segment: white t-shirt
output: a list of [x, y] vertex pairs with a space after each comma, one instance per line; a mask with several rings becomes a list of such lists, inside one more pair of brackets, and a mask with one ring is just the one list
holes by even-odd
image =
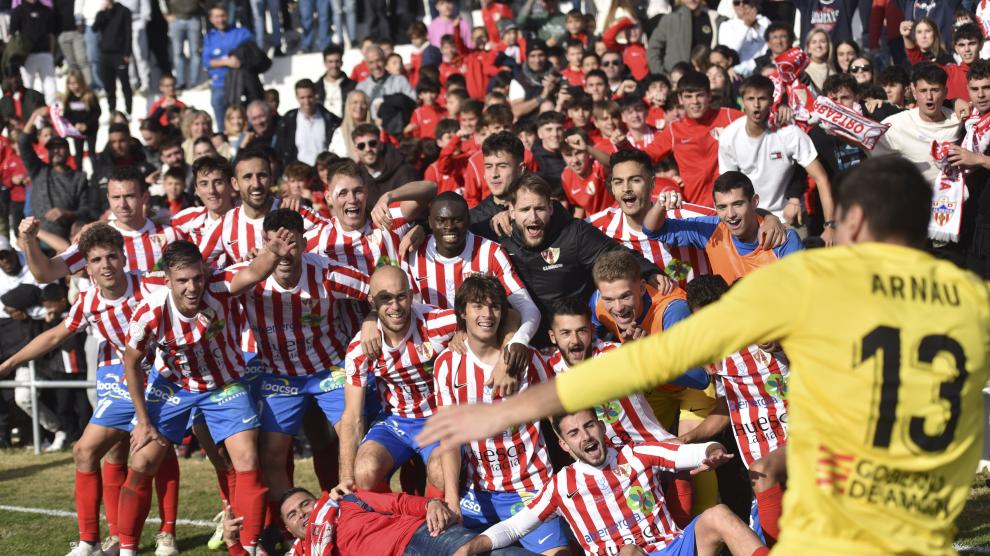
[[719, 138], [719, 169], [721, 173], [734, 170], [740, 171], [750, 178], [759, 197], [759, 207], [769, 211], [781, 218], [786, 204], [785, 194], [796, 164], [806, 167], [817, 158], [818, 154], [809, 136], [797, 126], [791, 125], [775, 130], [765, 130], [760, 137], [751, 137], [746, 131], [747, 118], [739, 118], [725, 128]]
[[909, 109], [888, 117], [882, 122], [891, 125], [885, 135], [881, 137], [873, 151], [867, 151], [870, 155], [875, 156], [894, 153], [899, 154], [916, 165], [928, 182], [934, 184], [939, 172], [931, 155], [931, 148], [933, 140], [941, 142], [955, 142], [960, 138], [962, 131], [959, 121], [954, 112], [946, 108], [941, 109], [946, 118], [943, 122], [928, 122], [921, 119], [919, 109]]

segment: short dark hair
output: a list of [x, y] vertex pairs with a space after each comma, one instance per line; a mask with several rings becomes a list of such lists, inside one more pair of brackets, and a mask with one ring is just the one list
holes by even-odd
[[516, 178], [508, 187], [505, 194], [506, 200], [511, 204], [515, 204], [519, 191], [524, 190], [535, 193], [549, 200], [552, 196], [552, 189], [547, 180], [538, 174], [532, 173], [525, 173]]
[[755, 190], [752, 182], [748, 176], [741, 172], [737, 171], [729, 171], [720, 175], [715, 181], [713, 187], [713, 198], [715, 193], [728, 193], [735, 189], [742, 188], [744, 196], [750, 200], [755, 194]]
[[645, 168], [647, 175], [652, 176], [654, 171], [652, 160], [648, 154], [638, 149], [620, 149], [611, 155], [609, 161], [610, 172], [619, 164], [627, 162], [634, 162], [639, 164]]
[[436, 126], [435, 135], [437, 139], [442, 138], [444, 134], [451, 133], [456, 134], [460, 127], [459, 123], [454, 118], [442, 118]]
[[565, 112], [571, 109], [580, 108], [592, 111], [594, 102], [591, 96], [582, 90], [572, 91], [571, 98], [564, 102], [563, 107]]
[[967, 81], [973, 81], [990, 78], [990, 61], [979, 59], [971, 63], [967, 75]]
[[825, 96], [839, 91], [847, 87], [855, 96], [858, 92], [859, 86], [853, 75], [846, 73], [837, 73], [827, 77], [822, 87], [822, 92]]
[[428, 30], [426, 26], [423, 22], [419, 21], [412, 21], [407, 27], [406, 32], [408, 36], [412, 37], [417, 36], [425, 38], [428, 34]]
[[416, 91], [417, 95], [421, 93], [426, 92], [438, 94], [440, 90], [439, 84], [429, 79], [421, 79], [418, 83], [416, 87]]
[[927, 238], [932, 205], [932, 193], [931, 186], [914, 164], [899, 156], [891, 155], [867, 159], [837, 180], [836, 206], [845, 213], [853, 206], [861, 207], [872, 234], [878, 240], [897, 238], [908, 242], [917, 247], [923, 246]]
[[231, 165], [236, 174], [236, 167], [243, 162], [249, 160], [260, 159], [270, 166], [271, 162], [269, 157], [266, 151], [260, 148], [240, 149]]
[[94, 247], [107, 247], [116, 249], [124, 253], [124, 242], [122, 234], [116, 229], [106, 223], [98, 222], [93, 224], [82, 233], [78, 241], [78, 250], [85, 258]]
[[604, 81], [604, 82], [608, 83], [608, 78], [604, 71], [600, 69], [595, 69], [588, 72], [585, 77], [585, 83], [589, 79], [593, 77], [597, 77]]
[[788, 34], [788, 39], [789, 43], [793, 43], [795, 38], [792, 26], [779, 21], [777, 22], [773, 22], [769, 25], [764, 33], [764, 40], [769, 41], [770, 35], [779, 31], [786, 31]]
[[370, 135], [377, 137], [379, 137], [381, 133], [380, 128], [374, 124], [370, 123], [363, 123], [355, 127], [351, 133], [352, 140], [358, 137]]
[[302, 487], [292, 487], [279, 494], [279, 509], [292, 496], [299, 493], [303, 493], [314, 499], [316, 498], [310, 491]]
[[194, 243], [184, 240], [178, 240], [167, 245], [163, 251], [161, 260], [163, 269], [167, 272], [196, 264], [202, 264], [203, 260], [202, 255], [199, 249]]
[[686, 285], [687, 303], [692, 311], [696, 311], [718, 300], [724, 293], [728, 291], [729, 287], [724, 278], [718, 275], [701, 275], [696, 277]]
[[511, 128], [514, 117], [511, 108], [506, 104], [494, 104], [485, 108], [481, 116], [479, 124], [481, 128], [488, 127], [492, 125], [499, 125], [507, 130]]
[[974, 40], [979, 44], [983, 43], [984, 38], [978, 26], [973, 23], [966, 23], [954, 29], [952, 41], [953, 45], [961, 40], [966, 39]]
[[168, 178], [175, 179], [180, 181], [185, 182], [186, 174], [185, 170], [181, 168], [177, 167], [175, 168], [170, 168], [162, 175], [163, 179]]
[[441, 203], [457, 205], [463, 207], [466, 216], [469, 212], [469, 205], [463, 196], [453, 191], [445, 191], [436, 196], [431, 203], [431, 209]]
[[40, 299], [42, 302], [46, 302], [68, 301], [68, 290], [65, 285], [57, 282], [46, 285], [41, 290]]
[[557, 316], [582, 316], [591, 319], [591, 311], [588, 303], [577, 297], [567, 297], [559, 300], [554, 304], [551, 317], [551, 321]]
[[483, 156], [490, 156], [502, 152], [509, 153], [517, 164], [524, 160], [525, 151], [525, 147], [520, 139], [510, 131], [502, 131], [489, 136], [483, 141], [482, 148]]
[[[481, 115], [485, 108], [482, 101], [473, 98], [469, 98], [463, 102], [460, 107], [460, 113], [471, 113], [476, 115], [480, 118]], [[448, 80], [448, 86], [449, 84], [449, 78]]]
[[596, 411], [591, 408], [587, 408], [578, 410], [571, 413], [564, 413], [552, 416], [551, 416], [549, 420], [552, 428], [557, 435], [562, 438], [563, 436], [560, 428], [560, 424], [564, 418], [576, 415], [583, 412], [590, 412], [597, 420], [598, 418]]
[[137, 184], [140, 192], [146, 192], [148, 185], [142, 172], [135, 166], [127, 166], [115, 166], [111, 168], [108, 177], [108, 181], [129, 181]]
[[310, 79], [305, 78], [298, 80], [295, 84], [294, 89], [297, 91], [301, 89], [307, 89], [315, 91], [316, 87], [315, 83]]
[[333, 54], [337, 54], [343, 57], [344, 52], [343, 47], [335, 43], [331, 43], [323, 50], [322, 54], [324, 58]]
[[268, 212], [263, 221], [262, 228], [265, 232], [272, 231], [276, 231], [282, 227], [293, 232], [305, 233], [305, 225], [302, 217], [300, 213], [296, 211], [284, 208], [278, 208]]
[[536, 121], [537, 129], [545, 125], [554, 124], [564, 125], [566, 121], [566, 117], [565, 115], [555, 111], [547, 111], [538, 115]]
[[684, 73], [678, 81], [677, 88], [677, 93], [680, 94], [690, 92], [710, 92], [710, 82], [707, 76], [703, 73], [693, 70], [691, 70]]
[[739, 92], [740, 96], [744, 95], [747, 90], [753, 90], [770, 93], [771, 97], [775, 89], [773, 82], [767, 77], [757, 73], [755, 73], [742, 81], [739, 87]]
[[622, 111], [632, 109], [645, 111], [647, 110], [647, 106], [642, 97], [635, 95], [627, 95], [619, 100], [619, 105]]
[[168, 135], [162, 139], [159, 145], [159, 153], [163, 152], [168, 149], [179, 147], [181, 150], [182, 146], [182, 139], [180, 136]]
[[496, 278], [477, 274], [465, 278], [455, 295], [455, 310], [458, 329], [465, 330], [466, 326], [463, 315], [469, 303], [491, 303], [500, 307], [503, 321], [505, 317], [508, 301], [504, 288]]
[[899, 84], [906, 87], [910, 84], [910, 76], [906, 69], [898, 65], [891, 65], [881, 71], [877, 77], [877, 83], [882, 86], [886, 86], [895, 84]]
[[937, 64], [930, 62], [923, 62], [914, 66], [911, 75], [911, 83], [917, 85], [920, 81], [924, 81], [928, 83], [940, 85], [944, 87], [947, 83], [948, 76], [946, 71]]
[[233, 176], [233, 171], [232, 166], [228, 160], [218, 155], [207, 155], [199, 158], [192, 164], [192, 173], [194, 182], [200, 174], [208, 174], [219, 171], [225, 180], [230, 180]]
[[124, 133], [130, 136], [130, 130], [127, 124], [121, 123], [114, 123], [109, 126], [108, 130], [108, 134], [115, 133]]

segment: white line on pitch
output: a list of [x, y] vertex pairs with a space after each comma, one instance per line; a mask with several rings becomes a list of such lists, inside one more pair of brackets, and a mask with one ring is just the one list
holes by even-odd
[[[77, 518], [77, 512], [39, 508], [22, 507], [18, 506], [0, 505], [0, 510], [24, 513], [38, 514], [52, 516]], [[177, 519], [176, 525], [188, 525], [209, 528], [215, 528], [216, 524], [210, 521], [202, 520]], [[145, 522], [158, 523], [162, 521], [157, 518], [148, 518]]]

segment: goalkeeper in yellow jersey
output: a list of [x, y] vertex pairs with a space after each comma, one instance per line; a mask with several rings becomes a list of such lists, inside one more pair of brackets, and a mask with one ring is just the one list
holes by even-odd
[[835, 240], [840, 246], [795, 254], [742, 278], [725, 296], [663, 334], [644, 338], [581, 364], [556, 379], [495, 405], [464, 406], [436, 414], [422, 431], [420, 444], [441, 440], [446, 450], [473, 439], [493, 436], [512, 425], [583, 408], [667, 383], [688, 369], [712, 362], [750, 344], [778, 340], [790, 359], [788, 481], [777, 554], [953, 554], [954, 521], [963, 508], [981, 451], [984, 420], [982, 389], [988, 378], [990, 343], [990, 290], [979, 277], [923, 252], [932, 206], [932, 190], [913, 165], [896, 156], [866, 160], [839, 184]]

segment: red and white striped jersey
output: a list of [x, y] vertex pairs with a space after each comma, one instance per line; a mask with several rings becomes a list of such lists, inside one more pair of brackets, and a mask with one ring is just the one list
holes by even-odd
[[435, 359], [445, 348], [457, 329], [457, 321], [453, 310], [414, 304], [411, 309], [409, 328], [404, 340], [397, 346], [389, 346], [382, 334], [382, 352], [377, 359], [371, 360], [364, 355], [358, 334], [350, 344], [345, 362], [345, 368], [348, 380], [353, 386], [366, 387], [369, 375], [375, 375], [382, 404], [392, 415], [409, 418], [424, 418], [432, 415], [436, 407], [433, 372]]
[[[124, 239], [125, 272], [150, 272], [155, 270], [164, 249], [167, 245], [180, 239], [190, 239], [178, 229], [170, 226], [164, 226], [147, 220], [140, 230], [134, 231], [124, 230], [119, 227], [118, 221], [113, 220], [108, 223], [120, 232]], [[85, 268], [86, 260], [83, 254], [79, 252], [78, 243], [74, 243], [59, 255], [67, 265], [70, 274], [74, 274]]]
[[334, 541], [337, 520], [339, 512], [339, 505], [331, 499], [329, 492], [324, 492], [311, 511], [306, 528], [306, 533], [304, 538], [296, 540], [290, 553], [293, 556], [332, 556], [337, 553], [337, 547]]
[[[263, 247], [263, 231], [262, 226], [264, 217], [251, 219], [245, 214], [244, 207], [240, 205], [225, 213], [220, 222], [207, 234], [203, 236], [200, 242], [200, 249], [207, 263], [214, 266], [221, 255], [226, 255], [226, 261], [232, 264], [243, 260], [252, 250]], [[300, 207], [298, 211], [302, 216], [307, 230], [320, 226], [327, 221], [314, 212], [304, 207]], [[278, 209], [280, 199], [272, 199], [270, 210]]]
[[421, 302], [443, 308], [453, 308], [456, 291], [467, 277], [476, 274], [482, 274], [495, 277], [502, 283], [507, 295], [525, 288], [512, 266], [507, 254], [499, 244], [468, 232], [465, 247], [458, 257], [447, 258], [437, 252], [435, 237], [431, 236], [417, 251], [408, 255], [403, 261], [403, 266], [410, 278], [411, 291], [418, 296]]
[[63, 322], [64, 326], [71, 332], [75, 333], [85, 330], [91, 326], [98, 342], [98, 367], [123, 363], [121, 357], [125, 349], [128, 326], [135, 308], [152, 291], [164, 285], [163, 279], [134, 272], [126, 273], [127, 289], [121, 297], [113, 300], [106, 300], [97, 286], [80, 292]]
[[[629, 443], [660, 442], [674, 437], [658, 421], [649, 403], [640, 392], [623, 399], [610, 401], [594, 408], [597, 416], [605, 424], [606, 436], [612, 447], [619, 448]], [[554, 375], [565, 373], [570, 367], [558, 348], [548, 359], [547, 363]], [[592, 357], [596, 357], [619, 346], [621, 344], [594, 339]]]
[[195, 206], [184, 209], [172, 217], [170, 223], [171, 226], [178, 229], [191, 238], [194, 243], [200, 244], [203, 237], [209, 234], [213, 227], [222, 221], [222, 217], [214, 219], [210, 218], [208, 208], [201, 206]]
[[242, 353], [238, 346], [242, 315], [237, 301], [229, 292], [224, 273], [218, 272], [208, 277], [207, 288], [203, 293], [198, 312], [194, 317], [186, 317], [175, 308], [169, 288], [161, 288], [147, 295], [134, 311], [127, 333], [127, 346], [146, 353], [154, 347], [164, 363], [158, 370], [162, 376], [189, 391], [209, 391], [223, 386], [238, 379], [244, 366]]
[[341, 264], [353, 267], [370, 276], [376, 267], [386, 265], [399, 266], [398, 248], [400, 237], [409, 227], [401, 211], [400, 203], [396, 202], [390, 205], [390, 214], [394, 222], [390, 230], [382, 230], [376, 227], [369, 218], [360, 230], [346, 231], [335, 217], [317, 227], [308, 230], [305, 236], [307, 241], [306, 250], [329, 258]]
[[626, 137], [631, 145], [638, 150], [643, 150], [653, 142], [656, 131], [653, 127], [647, 125], [642, 136], [642, 139], [637, 141], [630, 130]]
[[609, 448], [605, 464], [600, 469], [579, 461], [567, 466], [555, 475], [527, 506], [543, 521], [557, 513], [567, 521], [586, 554], [597, 556], [616, 555], [624, 544], [634, 544], [648, 553], [658, 552], [682, 533], [666, 508], [660, 477], [662, 471], [676, 471], [675, 456], [682, 445], [666, 443], [646, 443], [638, 445], [627, 445], [619, 450]]
[[729, 411], [732, 429], [744, 463], [747, 467], [753, 462], [765, 456], [772, 451], [786, 444], [787, 432], [787, 409], [786, 392], [788, 373], [788, 361], [782, 352], [771, 354], [753, 345], [724, 359], [718, 367], [716, 386], [717, 395], [725, 397]]
[[[287, 376], [310, 375], [342, 364], [350, 337], [340, 335], [339, 317], [334, 311], [336, 299], [366, 300], [369, 289], [369, 278], [355, 269], [333, 264], [327, 259], [310, 253], [302, 253], [301, 274], [297, 285], [289, 290], [281, 287], [272, 275], [240, 296], [249, 325], [265, 364], [265, 372]], [[248, 267], [250, 263], [244, 262], [227, 268], [224, 272], [228, 286], [238, 272]]]
[[[610, 207], [587, 218], [588, 222], [616, 241], [638, 252], [665, 271], [670, 276], [675, 276], [681, 281], [682, 287], [696, 276], [711, 273], [709, 262], [703, 249], [682, 246], [670, 247], [657, 240], [651, 240], [639, 229], [635, 229], [627, 223], [625, 216], [618, 207]], [[713, 214], [712, 209], [695, 205], [685, 205], [685, 207], [671, 212], [671, 217], [680, 218]]]
[[[468, 466], [468, 481], [477, 488], [495, 492], [535, 491], [548, 481], [552, 473], [552, 467], [538, 421], [512, 427], [498, 436], [469, 443], [466, 458]], [[499, 402], [502, 397], [493, 395], [493, 389], [485, 384], [491, 376], [494, 367], [483, 363], [469, 350], [463, 356], [449, 349], [441, 353], [436, 362], [434, 371], [437, 406]], [[535, 350], [531, 350], [531, 359], [526, 373], [519, 377], [519, 389], [524, 391], [529, 385], [545, 382], [549, 379], [549, 372], [542, 358]]]

